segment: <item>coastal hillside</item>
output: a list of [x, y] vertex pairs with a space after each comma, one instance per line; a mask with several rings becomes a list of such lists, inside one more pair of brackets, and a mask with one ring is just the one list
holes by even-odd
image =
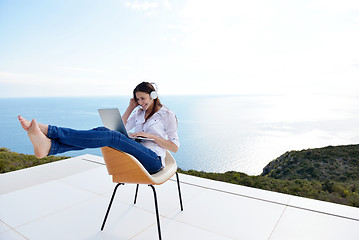
[[330, 146], [322, 148], [310, 149], [299, 151], [293, 151], [287, 152], [271, 162], [263, 169], [262, 176], [266, 176], [277, 179], [286, 179], [290, 180], [295, 179], [301, 179], [323, 181], [330, 180], [340, 182], [347, 182], [359, 180], [359, 145], [348, 145], [344, 146]]
[[303, 151], [291, 151], [285, 153], [265, 166], [261, 175], [257, 176], [250, 176], [243, 173], [232, 171], [224, 173], [209, 173], [191, 170], [182, 172], [188, 174], [211, 179], [221, 181], [267, 190], [330, 202], [357, 207], [359, 207], [359, 145], [348, 145], [346, 146], [330, 146], [322, 148], [302, 150]]
[[9, 149], [5, 148], [0, 148], [0, 174], [25, 168], [39, 165], [47, 163], [64, 159], [68, 158], [69, 157], [62, 156], [56, 157], [58, 156], [49, 156], [41, 159], [37, 159], [34, 155], [22, 154], [10, 151]]
[[[271, 162], [263, 169], [263, 173], [258, 176], [251, 176], [244, 173], [232, 171], [221, 173], [206, 172], [191, 170], [186, 171], [179, 169], [178, 171], [182, 173], [210, 179], [272, 191], [309, 198], [357, 207], [359, 207], [359, 178], [358, 173], [359, 145], [349, 145], [347, 146], [338, 146], [287, 152]], [[5, 148], [0, 148], [0, 173], [7, 172], [67, 158], [50, 156], [43, 159], [38, 159], [34, 156], [12, 152]]]

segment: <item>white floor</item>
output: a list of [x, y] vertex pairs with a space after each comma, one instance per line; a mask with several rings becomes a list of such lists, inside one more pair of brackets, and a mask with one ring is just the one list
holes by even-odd
[[[137, 203], [133, 204], [135, 185], [120, 186], [107, 221], [104, 231], [99, 231], [115, 184], [111, 182], [101, 157], [90, 155], [84, 155], [79, 157], [0, 175], [0, 239], [42, 239], [46, 240], [65, 239], [158, 239], [152, 189], [145, 185], [140, 186]], [[180, 174], [184, 211], [180, 210], [177, 186], [174, 178], [162, 185], [156, 187], [161, 218], [162, 239], [256, 239], [286, 240], [291, 239], [347, 239], [359, 240], [359, 208], [355, 208], [235, 185]]]

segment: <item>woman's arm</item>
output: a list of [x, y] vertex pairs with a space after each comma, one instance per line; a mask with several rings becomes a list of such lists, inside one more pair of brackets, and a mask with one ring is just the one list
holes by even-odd
[[159, 146], [172, 152], [175, 153], [177, 152], [179, 148], [178, 147], [176, 144], [169, 140], [167, 140], [153, 134], [143, 132], [139, 132], [132, 135], [130, 136], [137, 137], [142, 137], [147, 138], [154, 139], [155, 143], [159, 145]]
[[155, 136], [155, 141], [159, 146], [172, 152], [175, 153], [178, 151], [179, 147], [175, 144], [172, 141], [168, 140]]
[[122, 119], [125, 126], [126, 124], [128, 119], [132, 112], [138, 105], [137, 101], [133, 98], [131, 98], [130, 101], [129, 105], [125, 112], [122, 116]]

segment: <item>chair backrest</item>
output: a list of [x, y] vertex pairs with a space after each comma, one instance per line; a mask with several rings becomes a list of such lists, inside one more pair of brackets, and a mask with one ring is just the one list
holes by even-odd
[[150, 184], [156, 185], [161, 184], [169, 179], [177, 171], [177, 167], [176, 163], [171, 154], [167, 150], [165, 161], [165, 167], [156, 174], [150, 175], [146, 169], [143, 166], [136, 158], [131, 155], [109, 147], [102, 147], [101, 149], [106, 165], [109, 174], [113, 176], [113, 182], [122, 183]]

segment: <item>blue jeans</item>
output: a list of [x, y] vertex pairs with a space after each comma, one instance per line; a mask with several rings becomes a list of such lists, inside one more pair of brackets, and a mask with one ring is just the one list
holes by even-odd
[[89, 130], [77, 130], [53, 126], [49, 125], [48, 130], [47, 137], [51, 139], [51, 147], [49, 155], [75, 150], [82, 150], [86, 148], [96, 148], [108, 146], [127, 153], [130, 154], [140, 161], [147, 171], [151, 174], [158, 172], [162, 167], [161, 158], [154, 152], [132, 139], [131, 139], [119, 132], [110, 130], [104, 127], [100, 127]]

